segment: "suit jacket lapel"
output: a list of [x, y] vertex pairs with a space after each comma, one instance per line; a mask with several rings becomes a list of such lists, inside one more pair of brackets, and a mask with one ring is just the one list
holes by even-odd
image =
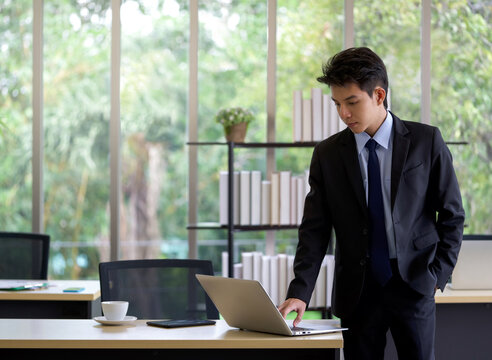
[[348, 177], [357, 199], [362, 209], [367, 213], [367, 206], [365, 198], [365, 192], [361, 175], [356, 143], [352, 132], [347, 127], [344, 132], [341, 142], [342, 146], [340, 150], [340, 155], [343, 161]]
[[393, 126], [394, 130], [393, 147], [392, 161], [391, 174], [391, 210], [393, 211], [395, 201], [402, 173], [407, 156], [410, 145], [410, 141], [405, 136], [408, 132], [408, 130], [404, 124], [399, 118], [392, 114], [393, 118]]

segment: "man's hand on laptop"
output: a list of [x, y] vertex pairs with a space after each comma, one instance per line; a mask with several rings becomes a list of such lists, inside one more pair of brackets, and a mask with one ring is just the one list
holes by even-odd
[[281, 314], [285, 319], [290, 312], [294, 311], [297, 313], [297, 317], [295, 319], [293, 323], [293, 326], [297, 326], [298, 324], [301, 320], [306, 308], [306, 303], [303, 301], [299, 299], [295, 298], [289, 298], [279, 306], [279, 310]]

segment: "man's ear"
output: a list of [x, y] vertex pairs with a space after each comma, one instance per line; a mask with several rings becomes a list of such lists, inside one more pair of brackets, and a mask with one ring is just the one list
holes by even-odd
[[374, 90], [374, 95], [377, 102], [377, 105], [379, 105], [383, 104], [384, 100], [386, 97], [386, 91], [382, 88], [378, 86]]

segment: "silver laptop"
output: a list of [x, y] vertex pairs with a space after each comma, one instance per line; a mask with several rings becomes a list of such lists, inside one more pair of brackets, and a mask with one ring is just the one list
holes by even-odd
[[458, 256], [457, 263], [452, 274], [450, 288], [457, 290], [492, 289], [492, 241], [488, 240], [464, 240], [461, 245], [461, 249]]
[[197, 274], [196, 277], [223, 317], [229, 326], [247, 330], [291, 336], [305, 335], [327, 333], [340, 331], [345, 329], [340, 328], [337, 321], [333, 320], [326, 320], [322, 326], [296, 327], [289, 326], [287, 322], [282, 316], [262, 286], [258, 281], [203, 275]]

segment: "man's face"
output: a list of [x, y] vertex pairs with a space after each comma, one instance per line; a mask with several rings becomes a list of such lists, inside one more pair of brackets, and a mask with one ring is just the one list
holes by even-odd
[[353, 133], [367, 132], [371, 137], [376, 133], [386, 116], [386, 111], [383, 104], [385, 93], [383, 89], [377, 86], [371, 98], [366, 91], [361, 90], [357, 84], [350, 83], [343, 86], [331, 86], [332, 98], [337, 108], [338, 113], [340, 117]]

